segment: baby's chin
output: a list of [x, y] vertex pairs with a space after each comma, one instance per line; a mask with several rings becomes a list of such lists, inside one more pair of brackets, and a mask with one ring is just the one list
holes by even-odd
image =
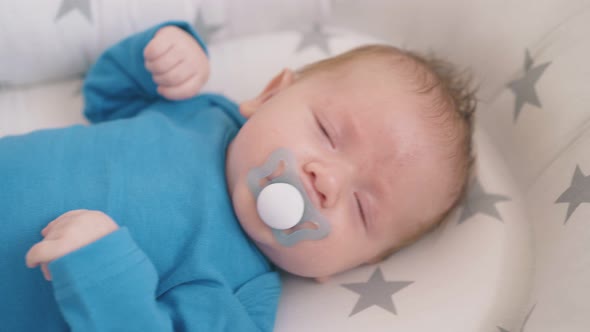
[[310, 248], [311, 242], [305, 241], [299, 243], [292, 247], [284, 247], [279, 244], [269, 245], [258, 245], [258, 247], [272, 263], [282, 270], [297, 276], [309, 278], [322, 278], [331, 276], [354, 267], [355, 266], [345, 266], [340, 262], [330, 259], [322, 254], [321, 250], [314, 250]]
[[268, 248], [263, 247], [259, 247], [271, 261], [275, 265], [279, 268], [293, 275], [309, 278], [314, 278], [324, 276], [326, 272], [312, 266], [308, 263], [302, 262], [298, 259], [294, 259], [288, 255], [281, 254], [281, 250], [276, 250], [270, 249], [271, 252], [269, 252]]

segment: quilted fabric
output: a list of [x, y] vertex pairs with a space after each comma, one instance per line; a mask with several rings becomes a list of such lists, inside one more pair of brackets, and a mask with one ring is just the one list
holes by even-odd
[[[160, 22], [171, 19], [184, 20], [194, 24], [207, 41], [231, 38], [262, 31], [270, 25], [284, 28], [297, 26], [297, 20], [301, 17], [313, 17], [318, 8], [315, 0], [284, 0], [280, 3], [270, 0], [253, 0], [246, 2], [239, 0], [172, 0], [168, 1], [152, 0], [97, 1], [93, 0], [19, 0], [19, 1], [0, 1], [0, 78], [0, 85], [18, 85], [50, 81], [83, 74], [102, 52], [109, 46], [126, 36], [146, 29]], [[263, 15], [259, 8], [278, 11], [282, 10], [285, 14], [278, 16]]]

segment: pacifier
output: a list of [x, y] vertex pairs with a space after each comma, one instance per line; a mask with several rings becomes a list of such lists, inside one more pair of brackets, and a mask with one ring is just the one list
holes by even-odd
[[304, 203], [303, 198], [298, 190], [293, 186], [287, 183], [274, 183], [265, 187], [258, 196], [257, 201], [257, 210], [262, 220], [270, 227], [275, 229], [284, 230], [291, 228], [298, 224], [303, 215], [304, 209]]
[[315, 208], [307, 194], [297, 174], [295, 158], [291, 152], [283, 147], [273, 151], [262, 166], [253, 168], [248, 174], [248, 187], [256, 199], [257, 212], [264, 223], [271, 228], [275, 237], [279, 243], [285, 246], [291, 246], [303, 240], [318, 240], [327, 236], [330, 231], [330, 226], [326, 218]]

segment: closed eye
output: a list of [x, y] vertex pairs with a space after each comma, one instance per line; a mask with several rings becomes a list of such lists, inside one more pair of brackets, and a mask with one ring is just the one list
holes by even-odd
[[318, 118], [319, 117], [315, 116], [316, 123], [319, 128], [324, 136], [327, 138], [330, 144], [333, 148], [335, 147], [332, 139], [330, 135], [323, 124], [322, 123]]
[[366, 218], [363, 207], [359, 199], [357, 194], [355, 192], [354, 196], [357, 203], [357, 207], [361, 218], [363, 222], [365, 228], [367, 228], [367, 223]]

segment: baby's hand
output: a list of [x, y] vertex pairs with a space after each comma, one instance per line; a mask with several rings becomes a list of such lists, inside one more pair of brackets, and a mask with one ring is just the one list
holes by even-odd
[[198, 94], [202, 87], [208, 80], [210, 70], [209, 61], [205, 53], [198, 42], [191, 35], [180, 28], [173, 26], [167, 26], [160, 29], [144, 49], [145, 67], [152, 75], [154, 81], [158, 86], [157, 92], [169, 100], [180, 100], [190, 98]]
[[26, 264], [30, 269], [40, 265], [46, 280], [52, 280], [47, 265], [52, 261], [95, 241], [108, 234], [118, 229], [118, 225], [108, 216], [100, 211], [82, 210], [73, 210], [63, 214], [51, 222], [43, 229], [41, 233], [44, 237], [44, 239], [31, 247], [26, 256]]

